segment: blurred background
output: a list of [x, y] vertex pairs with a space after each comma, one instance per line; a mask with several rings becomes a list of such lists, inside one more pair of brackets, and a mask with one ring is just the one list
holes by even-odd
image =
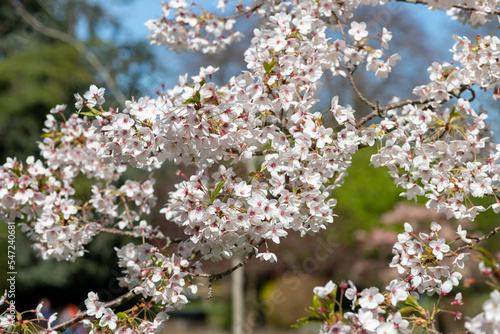
[[[156, 91], [173, 86], [180, 74], [198, 74], [200, 65], [221, 67], [214, 77], [216, 83], [223, 84], [246, 68], [242, 58], [256, 24], [255, 19], [243, 19], [237, 26], [247, 37], [226, 52], [211, 56], [190, 53], [179, 55], [162, 47], [149, 46], [144, 22], [161, 14], [160, 1], [118, 0], [104, 1], [66, 0], [22, 0], [22, 9], [14, 8], [17, 1], [9, 0], [0, 3], [0, 158], [15, 157], [22, 160], [31, 155], [38, 156], [37, 145], [46, 115], [56, 104], [66, 104], [73, 110], [75, 92], [83, 94], [91, 84], [106, 88], [106, 106], [122, 108], [124, 99], [147, 95], [154, 96]], [[338, 216], [328, 230], [317, 236], [300, 237], [291, 233], [278, 247], [272, 247], [279, 260], [273, 264], [253, 260], [236, 274], [214, 283], [213, 299], [208, 300], [207, 281], [201, 289], [198, 297], [183, 310], [173, 313], [165, 332], [174, 333], [256, 333], [317, 332], [318, 327], [313, 325], [291, 330], [289, 326], [308, 313], [303, 310], [312, 303], [312, 288], [328, 281], [353, 280], [359, 289], [370, 286], [386, 287], [391, 274], [388, 264], [392, 258], [391, 249], [405, 221], [416, 224], [426, 232], [431, 221], [442, 222], [446, 233], [452, 238], [459, 223], [467, 230], [489, 231], [499, 220], [490, 212], [483, 213], [473, 222], [446, 222], [445, 217], [424, 208], [425, 198], [411, 203], [401, 198], [386, 170], [368, 165], [373, 148], [365, 148], [356, 153], [344, 186], [336, 191]], [[432, 62], [451, 61], [452, 33], [472, 37], [478, 33], [493, 33], [496, 27], [492, 25], [474, 29], [452, 20], [443, 12], [429, 11], [423, 6], [396, 2], [380, 7], [358, 9], [355, 20], [367, 22], [370, 35], [377, 34], [386, 26], [393, 34], [389, 52], [400, 54], [402, 58], [388, 79], [378, 80], [373, 74], [358, 70], [355, 76], [358, 87], [369, 100], [385, 105], [394, 96], [413, 98], [412, 87], [428, 82], [427, 68]], [[121, 276], [113, 249], [131, 241], [111, 235], [100, 235], [90, 244], [87, 256], [72, 263], [39, 260], [29, 246], [30, 242], [18, 231], [16, 240], [17, 288], [16, 299], [18, 310], [33, 309], [44, 297], [52, 311], [71, 314], [82, 307], [88, 291], [98, 292], [102, 300], [110, 300], [124, 292], [118, 285], [117, 278]], [[343, 80], [326, 73], [317, 111], [328, 109], [332, 95], [339, 95], [341, 104], [351, 104], [360, 118], [369, 111]], [[178, 166], [168, 165], [155, 172], [158, 203], [166, 202], [168, 193], [179, 180], [175, 173]], [[474, 314], [482, 302], [483, 282], [474, 284], [478, 274], [473, 270], [464, 274], [464, 298], [477, 297], [467, 305]], [[481, 100], [480, 92], [475, 101], [489, 111], [493, 131], [498, 127], [499, 104]], [[180, 235], [181, 231], [170, 225], [166, 226], [163, 215], [156, 213], [149, 218], [168, 235]], [[4, 292], [6, 281], [6, 253], [0, 251], [0, 289]], [[227, 261], [203, 265], [208, 273], [222, 272], [233, 264]], [[445, 315], [439, 318], [441, 331], [449, 332], [458, 324]], [[6, 250], [7, 227], [0, 224], [0, 247]], [[131, 171], [126, 177], [140, 179], [147, 175], [142, 171]], [[499, 252], [498, 240], [494, 239], [485, 246], [494, 252]], [[214, 10], [217, 1], [197, 1]]]

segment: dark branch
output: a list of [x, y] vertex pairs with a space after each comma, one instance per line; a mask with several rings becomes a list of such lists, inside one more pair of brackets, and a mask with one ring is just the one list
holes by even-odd
[[[467, 249], [471, 249], [476, 245], [481, 242], [490, 238], [496, 234], [500, 231], [500, 226], [496, 226], [493, 230], [486, 234], [480, 237], [475, 238], [471, 237], [467, 237], [470, 239], [473, 239], [473, 243], [459, 247], [455, 252], [457, 253], [463, 250]], [[449, 256], [454, 256], [454, 254], [450, 254], [450, 253], [446, 255]]]
[[[229, 275], [233, 272], [239, 268], [243, 266], [253, 257], [254, 253], [253, 251], [249, 253], [248, 253], [245, 258], [241, 262], [225, 271], [218, 274], [209, 274], [203, 273], [199, 274], [190, 272], [188, 272], [188, 275], [195, 277], [200, 277], [209, 278], [210, 285], [213, 281], [215, 281], [221, 279]], [[257, 248], [265, 242], [265, 240], [261, 240], [255, 247], [257, 247]]]
[[[50, 330], [55, 331], [63, 331], [77, 322], [87, 317], [89, 312], [85, 311], [79, 311], [74, 317], [55, 326]], [[104, 303], [104, 307], [109, 307], [109, 308], [117, 306], [122, 304], [126, 302], [136, 295], [130, 291], [113, 300], [106, 303]]]
[[[100, 226], [99, 225], [98, 229], [101, 233], [102, 232], [121, 235], [126, 236], [137, 237], [137, 236], [134, 232], [130, 231], [124, 231], [119, 229], [113, 228], [108, 228]], [[148, 239], [164, 240], [168, 243], [179, 243], [183, 241], [185, 241], [185, 239], [179, 238], [172, 238], [162, 235], [158, 235], [154, 234], [149, 237], [145, 238]]]
[[[476, 10], [475, 8], [460, 4], [456, 4], [451, 6], [452, 8], [456, 8], [464, 11], [471, 12]], [[395, 0], [393, 1], [400, 2], [411, 3], [416, 4], [420, 4], [429, 5], [429, 3], [425, 1], [421, 0]], [[500, 10], [493, 10], [487, 14], [500, 15]]]

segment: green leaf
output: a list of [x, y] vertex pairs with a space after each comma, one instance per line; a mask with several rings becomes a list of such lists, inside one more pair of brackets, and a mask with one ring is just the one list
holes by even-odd
[[485, 263], [486, 266], [490, 268], [495, 269], [497, 268], [495, 259], [494, 258], [491, 254], [490, 252], [483, 248], [478, 246], [474, 246], [473, 249], [474, 249], [481, 253], [483, 256], [484, 257], [480, 259]]
[[50, 137], [49, 138], [55, 137], [59, 137], [61, 136], [61, 132], [57, 131], [49, 131], [51, 132], [47, 132], [41, 135], [42, 138]]
[[128, 318], [128, 315], [126, 313], [122, 312], [118, 312], [117, 314], [116, 312], [116, 316], [120, 319]]
[[201, 96], [199, 92], [200, 91], [196, 91], [196, 93], [190, 98], [186, 100], [183, 104], [188, 104], [199, 103], [201, 100]]
[[269, 74], [277, 62], [274, 58], [273, 58], [271, 62], [269, 63], [265, 62], [263, 63], [265, 71], [266, 71], [266, 74]]
[[415, 309], [412, 307], [406, 307], [399, 309], [399, 311], [402, 315], [410, 313], [415, 312]]
[[321, 305], [321, 303], [318, 296], [316, 295], [314, 295], [313, 298], [313, 308], [316, 312], [317, 311], [320, 309]]
[[410, 312], [420, 312], [422, 309], [417, 300], [412, 296], [408, 296], [406, 300], [401, 302], [403, 304], [407, 306], [406, 308], [402, 308], [406, 310], [405, 312], [409, 313]]
[[226, 181], [227, 180], [222, 180], [216, 187], [213, 193], [211, 193], [211, 195], [209, 190], [209, 195], [212, 202], [216, 199], [217, 196], [220, 192], [222, 188]]
[[326, 320], [322, 318], [317, 315], [316, 316], [312, 315], [311, 316], [298, 319], [296, 324], [291, 325], [291, 327], [297, 328], [301, 326], [310, 322], [322, 322]]
[[[328, 297], [324, 299], [324, 308], [329, 311], [333, 312], [334, 311], [335, 301], [333, 298]], [[334, 292], [333, 296], [337, 295]]]
[[87, 116], [93, 117], [98, 116], [100, 116], [102, 113], [98, 110], [88, 105], [87, 106], [90, 111], [86, 112], [80, 112], [80, 114]]
[[464, 116], [460, 113], [456, 111], [456, 107], [454, 105], [450, 113], [449, 120], [452, 121], [457, 118], [462, 117]]
[[80, 114], [87, 116], [93, 117], [101, 115], [102, 113], [98, 110], [88, 105], [87, 106], [90, 111], [86, 112], [80, 112]]
[[11, 168], [8, 169], [19, 177], [21, 177], [21, 173], [22, 174], [20, 169], [19, 166], [15, 166], [17, 167], [15, 169]]

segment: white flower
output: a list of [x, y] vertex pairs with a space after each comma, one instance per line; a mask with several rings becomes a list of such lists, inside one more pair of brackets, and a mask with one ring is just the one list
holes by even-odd
[[60, 104], [56, 105], [56, 107], [52, 108], [50, 111], [51, 114], [61, 113], [66, 109], [67, 105], [66, 104], [58, 105]]
[[105, 308], [103, 314], [103, 315], [100, 320], [99, 325], [102, 327], [108, 327], [112, 330], [114, 330], [117, 326], [116, 322], [118, 318], [114, 312], [109, 308]]
[[406, 300], [408, 296], [408, 292], [406, 290], [406, 285], [404, 282], [394, 278], [386, 288], [389, 292], [391, 303], [394, 307], [400, 301], [404, 301]]
[[243, 181], [235, 185], [234, 190], [236, 195], [240, 197], [249, 197], [251, 194], [251, 189], [252, 189], [251, 185], [247, 185], [246, 182]]
[[450, 303], [453, 305], [463, 305], [462, 297], [462, 293], [460, 292], [458, 293], [457, 293], [454, 299], [455, 300]]
[[52, 324], [57, 318], [57, 314], [59, 313], [55, 312], [57, 313], [53, 313], [49, 318], [47, 322], [47, 327], [50, 331], [51, 329]]
[[371, 288], [364, 289], [361, 293], [359, 301], [359, 305], [363, 308], [372, 310], [377, 308], [379, 304], [383, 303], [385, 299], [383, 295], [379, 293], [379, 289], [375, 287], [369, 287]]
[[266, 253], [260, 253], [255, 257], [258, 258], [261, 260], [268, 261], [272, 263], [275, 262], [277, 262], [277, 258], [275, 254], [268, 251], [264, 252]]
[[500, 326], [500, 293], [498, 290], [494, 290], [494, 291], [490, 293], [490, 299], [486, 301], [483, 305], [483, 312], [465, 322], [465, 328], [469, 330], [474, 333], [497, 333]]
[[365, 22], [361, 22], [359, 23], [355, 21], [354, 21], [352, 22], [351, 23], [351, 28], [348, 32], [348, 33], [354, 40], [359, 41], [368, 36], [368, 32], [366, 29], [366, 24]]
[[104, 313], [104, 308], [103, 303], [98, 301], [98, 297], [96, 293], [92, 292], [88, 292], [88, 297], [85, 301], [86, 309], [87, 307], [87, 312], [89, 316], [95, 316], [97, 319], [101, 317]]
[[432, 240], [429, 244], [429, 245], [432, 249], [432, 253], [435, 255], [438, 260], [442, 260], [443, 258], [443, 253], [446, 253], [450, 251], [450, 247], [446, 243], [445, 239], [442, 238], [438, 240]]
[[87, 100], [89, 106], [94, 107], [97, 103], [97, 105], [101, 105], [104, 104], [105, 100], [104, 98], [105, 88], [97, 88], [97, 86], [93, 84], [92, 84], [89, 89], [90, 90], [86, 92], [83, 97]]
[[330, 280], [324, 287], [318, 286], [313, 289], [314, 294], [316, 294], [319, 298], [323, 299], [325, 298], [335, 289], [336, 285], [333, 281]]
[[74, 96], [76, 100], [75, 105], [75, 107], [78, 111], [79, 112], [82, 110], [83, 106], [85, 103], [83, 99], [80, 95], [81, 94], [76, 93]]
[[36, 310], [36, 316], [38, 320], [44, 319], [45, 318], [41, 311], [43, 307], [43, 301], [42, 301], [37, 305]]
[[357, 289], [353, 282], [350, 280], [348, 280], [348, 283], [350, 287], [346, 289], [345, 294], [346, 298], [352, 301], [352, 310], [354, 310], [356, 305], [357, 295]]
[[373, 314], [370, 310], [365, 311], [361, 309], [358, 312], [358, 319], [360, 323], [362, 326], [362, 328], [368, 331], [373, 331], [379, 326], [380, 322], [376, 319], [375, 320]]
[[462, 240], [466, 243], [468, 243], [468, 244], [472, 242], [470, 238], [469, 240], [466, 236], [467, 236], [467, 231], [462, 229], [461, 225], [459, 225], [457, 231], [457, 233]]
[[490, 299], [486, 301], [483, 305], [483, 309], [485, 314], [485, 317], [487, 321], [492, 321], [500, 325], [500, 293], [498, 290], [494, 290], [494, 291], [490, 293]]

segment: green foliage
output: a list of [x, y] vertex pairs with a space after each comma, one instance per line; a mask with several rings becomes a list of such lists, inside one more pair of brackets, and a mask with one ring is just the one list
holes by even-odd
[[83, 90], [92, 79], [92, 75], [80, 64], [79, 54], [70, 46], [66, 44], [53, 43], [44, 46], [4, 58], [0, 63], [0, 104], [3, 108], [0, 112], [0, 157], [3, 161], [8, 156], [17, 156], [20, 160], [37, 153], [37, 143], [42, 133], [42, 125], [48, 111], [57, 104], [68, 104], [72, 108], [74, 92]]
[[290, 327], [299, 327], [311, 322], [320, 323], [328, 322], [333, 323], [337, 322], [342, 316], [341, 311], [342, 311], [341, 306], [336, 299], [338, 287], [337, 285], [329, 295], [324, 298], [320, 298], [314, 293], [313, 298], [312, 306], [305, 310], [309, 313], [309, 316], [298, 319], [296, 324], [295, 324]]
[[337, 199], [337, 213], [339, 216], [338, 220], [349, 221], [349, 224], [341, 224], [345, 230], [346, 242], [354, 233], [354, 231], [360, 229], [369, 230], [374, 227], [380, 225], [380, 216], [384, 213], [392, 209], [396, 203], [403, 199], [398, 195], [403, 191], [395, 186], [386, 168], [375, 168], [370, 165], [370, 156], [377, 152], [375, 147], [367, 147], [358, 151], [353, 157], [352, 164], [348, 171], [349, 175], [345, 179], [345, 183], [333, 192], [333, 197]]
[[[76, 89], [80, 88], [92, 80], [92, 76], [80, 63], [78, 52], [72, 47], [66, 44], [53, 43], [6, 58], [0, 64], [0, 71], [2, 75], [0, 79], [0, 104], [7, 107], [0, 115], [1, 122], [14, 115], [25, 114], [37, 107], [42, 106], [53, 107], [56, 103], [60, 104], [68, 101], [68, 95]], [[48, 110], [39, 110], [40, 115], [45, 116]]]

